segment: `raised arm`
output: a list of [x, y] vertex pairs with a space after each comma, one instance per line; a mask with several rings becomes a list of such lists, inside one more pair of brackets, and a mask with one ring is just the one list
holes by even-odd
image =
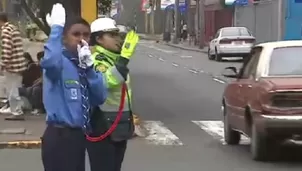
[[63, 4], [55, 4], [52, 9], [51, 14], [51, 15], [47, 14], [46, 19], [49, 26], [51, 26], [51, 32], [48, 40], [44, 47], [44, 56], [41, 61], [41, 67], [44, 69], [46, 77], [47, 77], [52, 80], [54, 80], [58, 79], [61, 73], [62, 69], [62, 62], [63, 58], [62, 52], [63, 46], [62, 42], [63, 30], [65, 23], [65, 10], [62, 5]]
[[59, 76], [62, 70], [62, 50], [63, 48], [62, 41], [63, 27], [59, 25], [53, 25], [51, 28], [51, 32], [49, 36], [49, 38], [44, 47], [44, 56], [41, 61], [41, 67], [45, 70], [45, 74], [48, 78], [52, 80], [56, 80]]

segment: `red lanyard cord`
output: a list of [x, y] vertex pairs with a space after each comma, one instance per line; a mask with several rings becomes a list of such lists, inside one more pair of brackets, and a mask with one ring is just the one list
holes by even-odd
[[86, 139], [91, 142], [97, 142], [101, 141], [106, 138], [110, 135], [112, 134], [112, 133], [116, 128], [121, 119], [123, 113], [125, 102], [126, 97], [127, 89], [126, 83], [125, 82], [122, 86], [121, 93], [122, 91], [120, 102], [118, 113], [116, 118], [112, 125], [105, 133], [101, 135], [96, 137], [92, 137], [88, 135], [86, 135]]

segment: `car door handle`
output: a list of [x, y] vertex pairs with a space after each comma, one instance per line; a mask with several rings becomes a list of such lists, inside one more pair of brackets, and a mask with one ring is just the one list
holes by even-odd
[[252, 88], [252, 85], [248, 85], [248, 88]]
[[239, 87], [243, 87], [243, 85], [239, 84]]

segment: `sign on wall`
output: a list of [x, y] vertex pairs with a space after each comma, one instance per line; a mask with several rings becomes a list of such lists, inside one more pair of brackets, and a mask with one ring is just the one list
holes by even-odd
[[175, 4], [175, 0], [161, 0], [161, 9], [164, 10], [169, 6]]

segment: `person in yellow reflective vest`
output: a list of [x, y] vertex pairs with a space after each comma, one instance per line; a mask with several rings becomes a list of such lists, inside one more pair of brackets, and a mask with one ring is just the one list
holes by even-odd
[[124, 42], [119, 34], [119, 30], [116, 25], [115, 21], [109, 18], [100, 18], [92, 22], [91, 27], [92, 36], [91, 37], [91, 45], [94, 52], [93, 54], [94, 66], [96, 70], [102, 72], [105, 80], [108, 92], [107, 99], [104, 104], [95, 109], [92, 113], [91, 120], [92, 130], [91, 137], [97, 137], [105, 134], [112, 125], [118, 114], [122, 93], [122, 89], [123, 85], [126, 85], [126, 92], [123, 111], [122, 112], [121, 119], [116, 128], [109, 136], [100, 141], [94, 142], [88, 139], [87, 148], [90, 161], [91, 171], [98, 171], [102, 170], [111, 171], [120, 171], [127, 145], [127, 140], [131, 138], [134, 131], [133, 116], [131, 108], [131, 94], [128, 64], [131, 57], [132, 57], [140, 37], [132, 30], [127, 33]]

